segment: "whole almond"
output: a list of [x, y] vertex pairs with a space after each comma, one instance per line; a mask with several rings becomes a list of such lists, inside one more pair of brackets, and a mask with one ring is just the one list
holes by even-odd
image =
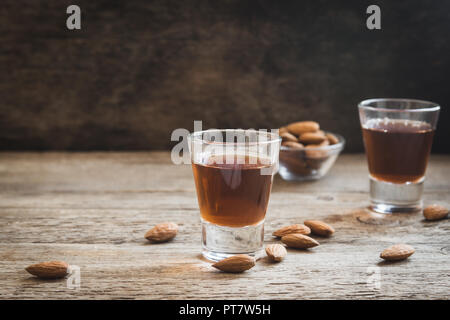
[[255, 260], [254, 258], [244, 254], [239, 254], [241, 255], [236, 255], [222, 260], [212, 265], [213, 267], [218, 269], [224, 272], [234, 273], [238, 273], [243, 272], [255, 266]]
[[51, 261], [47, 262], [44, 262], [28, 266], [25, 270], [31, 274], [40, 278], [54, 279], [59, 278], [65, 277], [68, 273], [68, 269], [69, 265], [65, 262], [61, 261]]
[[292, 123], [287, 126], [287, 128], [289, 132], [298, 136], [304, 133], [309, 132], [314, 132], [319, 131], [320, 127], [318, 123], [313, 121], [302, 121], [298, 122]]
[[[322, 143], [316, 144], [309, 144], [305, 146], [306, 149], [321, 148], [319, 147], [328, 146], [330, 144], [328, 140], [326, 139], [321, 142]], [[316, 151], [321, 151], [322, 153], [326, 155], [327, 153], [327, 151], [325, 150], [318, 150]], [[306, 150], [307, 154], [309, 152], [315, 151], [315, 150]]]
[[283, 227], [273, 232], [273, 236], [278, 237], [282, 237], [288, 234], [297, 233], [307, 235], [311, 233], [311, 232], [310, 228], [304, 225], [300, 224], [294, 224], [292, 225]]
[[285, 146], [292, 149], [299, 150], [303, 149], [304, 147], [301, 143], [290, 141], [284, 141], [286, 142], [282, 142], [282, 146]]
[[413, 247], [406, 244], [396, 244], [384, 250], [380, 255], [381, 258], [385, 260], [394, 261], [403, 260], [407, 258], [412, 255], [415, 251]]
[[337, 144], [339, 141], [339, 140], [336, 136], [331, 133], [326, 133], [326, 135], [325, 135], [331, 145]]
[[308, 220], [303, 222], [305, 225], [310, 228], [312, 233], [321, 236], [328, 237], [332, 235], [335, 231], [334, 228], [324, 222], [317, 220]]
[[317, 149], [315, 148], [320, 148], [327, 144], [328, 140], [324, 140], [322, 143], [318, 144], [311, 144], [306, 146], [305, 149], [305, 153], [307, 158], [314, 159], [324, 159], [328, 157], [329, 155], [328, 151], [325, 149]]
[[307, 144], [319, 144], [327, 139], [326, 138], [324, 135], [316, 132], [307, 132], [300, 135], [298, 140], [302, 143]]
[[443, 206], [434, 204], [434, 205], [427, 206], [423, 211], [423, 214], [426, 220], [430, 220], [430, 221], [434, 220], [438, 220], [446, 218], [449, 212], [449, 210]]
[[314, 239], [308, 236], [301, 234], [289, 234], [282, 237], [281, 241], [289, 247], [293, 248], [302, 249], [306, 249], [314, 247], [319, 245], [319, 243]]
[[289, 141], [298, 142], [297, 138], [295, 136], [288, 132], [283, 132], [285, 133], [281, 133], [280, 135], [282, 139], [282, 141]]
[[277, 262], [281, 261], [286, 256], [287, 252], [284, 246], [283, 246], [279, 244], [269, 244], [271, 245], [267, 245], [265, 251], [270, 260]]
[[157, 225], [151, 229], [146, 232], [145, 237], [148, 240], [154, 242], [165, 242], [170, 240], [174, 238], [177, 234], [178, 229], [178, 225], [174, 223], [170, 222], [166, 223], [162, 223]]
[[288, 132], [288, 129], [285, 127], [280, 127], [279, 130], [279, 132], [278, 132], [281, 137], [282, 132], [283, 133]]

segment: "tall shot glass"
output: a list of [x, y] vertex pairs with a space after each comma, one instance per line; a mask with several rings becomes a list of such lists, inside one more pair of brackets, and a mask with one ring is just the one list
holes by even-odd
[[422, 209], [422, 196], [426, 170], [440, 109], [438, 104], [426, 101], [409, 99], [369, 99], [361, 102], [358, 107], [369, 170], [371, 209], [379, 213], [397, 213], [418, 211]]
[[202, 228], [202, 252], [204, 257], [214, 261], [218, 261], [235, 254], [247, 254], [258, 258], [262, 252], [264, 233], [264, 222], [274, 175], [278, 169], [279, 151], [281, 140], [278, 134], [264, 131], [233, 129], [226, 130], [211, 130], [195, 132], [189, 135], [189, 144], [191, 156], [191, 160], [200, 211]]

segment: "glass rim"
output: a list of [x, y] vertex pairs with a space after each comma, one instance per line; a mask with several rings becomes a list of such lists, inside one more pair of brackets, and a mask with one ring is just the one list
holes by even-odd
[[[261, 131], [254, 129], [208, 129], [206, 130], [196, 131], [188, 134], [188, 139], [193, 141], [202, 143], [206, 144], [223, 145], [238, 145], [236, 146], [242, 145], [246, 146], [251, 145], [259, 145], [266, 144], [281, 143], [282, 138], [278, 134], [268, 131]], [[217, 132], [225, 133], [228, 132], [245, 132], [250, 131], [255, 132], [259, 136], [265, 135], [271, 138], [267, 140], [256, 141], [252, 142], [239, 142], [217, 141], [208, 141], [202, 138], [204, 133]]]
[[[435, 112], [440, 110], [440, 104], [430, 101], [417, 99], [399, 98], [374, 98], [372, 99], [367, 99], [362, 101], [358, 104], [358, 108], [368, 110], [374, 111], [391, 112], [405, 113], [414, 112]], [[376, 107], [368, 105], [375, 102], [412, 102], [420, 104], [426, 104], [431, 106], [429, 107], [421, 107], [413, 109], [388, 108], [384, 107]]]

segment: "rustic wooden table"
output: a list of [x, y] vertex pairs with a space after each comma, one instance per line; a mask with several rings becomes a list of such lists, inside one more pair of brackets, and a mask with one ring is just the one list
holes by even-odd
[[[266, 243], [275, 242], [270, 233], [281, 226], [315, 218], [330, 222], [337, 231], [332, 238], [319, 240], [322, 245], [306, 252], [289, 250], [285, 261], [273, 265], [264, 258], [258, 261], [256, 267], [242, 274], [227, 274], [217, 271], [201, 258], [199, 213], [191, 169], [188, 165], [176, 166], [171, 164], [169, 153], [0, 153], [0, 299], [44, 299], [48, 298], [89, 299], [273, 299], [450, 298], [450, 219], [437, 222], [425, 222], [420, 214], [387, 217], [383, 219], [371, 219], [363, 208], [368, 204], [368, 184], [366, 164], [363, 155], [342, 155], [326, 177], [317, 182], [293, 183], [283, 181], [276, 176], [266, 222]], [[450, 156], [432, 156], [429, 167], [425, 195], [425, 204], [436, 203], [450, 206]], [[27, 265], [45, 260], [63, 260], [80, 268], [80, 289], [68, 289], [66, 279], [47, 281], [31, 277], [24, 269]], [[179, 235], [172, 242], [161, 244], [150, 244], [142, 236], [151, 226], [164, 221], [173, 221], [180, 225]], [[383, 263], [378, 255], [385, 247], [401, 242], [410, 244], [416, 248], [416, 253], [406, 261], [395, 263]]]

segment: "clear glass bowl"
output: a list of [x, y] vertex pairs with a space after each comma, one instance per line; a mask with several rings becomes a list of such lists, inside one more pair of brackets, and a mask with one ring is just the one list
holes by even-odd
[[279, 174], [284, 180], [293, 181], [317, 180], [324, 176], [332, 166], [343, 149], [345, 144], [345, 139], [340, 135], [332, 133], [337, 137], [339, 141], [337, 144], [312, 148], [294, 149], [281, 145], [279, 159]]

